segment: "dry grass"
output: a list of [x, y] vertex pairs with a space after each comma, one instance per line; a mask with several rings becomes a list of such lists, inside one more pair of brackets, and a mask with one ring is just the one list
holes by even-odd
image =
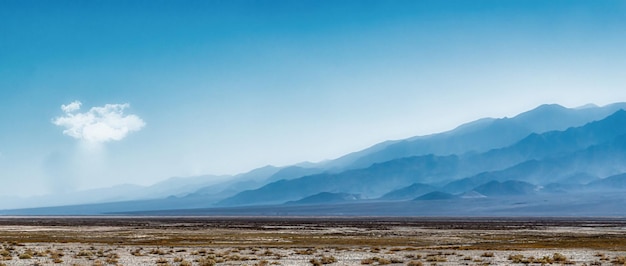
[[[228, 246], [249, 247], [253, 245], [260, 248], [275, 247], [281, 247], [306, 248], [297, 251], [299, 255], [306, 251], [311, 255], [317, 251], [307, 247], [316, 246], [348, 247], [353, 246], [371, 246], [371, 253], [382, 253], [381, 246], [391, 247], [389, 251], [397, 252], [400, 247], [423, 247], [438, 246], [450, 249], [499, 250], [540, 249], [560, 249], [587, 248], [601, 250], [617, 250], [626, 251], [626, 234], [607, 234], [602, 232], [581, 234], [574, 232], [560, 232], [546, 236], [545, 232], [537, 231], [502, 232], [498, 231], [486, 231], [478, 233], [471, 231], [453, 231], [435, 240], [436, 229], [431, 232], [420, 232], [423, 236], [412, 232], [402, 236], [393, 235], [390, 231], [383, 231], [381, 235], [375, 238], [359, 233], [336, 235], [327, 235], [323, 232], [291, 232], [252, 230], [242, 233], [240, 229], [195, 231], [173, 229], [165, 230], [136, 229], [133, 233], [123, 229], [108, 231], [104, 233], [92, 234], [81, 232], [66, 232], [54, 230], [46, 230], [30, 232], [26, 235], [22, 232], [8, 231], [1, 232], [5, 240], [23, 243], [92, 243], [115, 244], [122, 243], [126, 245], [147, 246]], [[158, 250], [151, 250], [150, 254], [165, 255], [171, 251]], [[94, 256], [94, 251], [84, 250], [92, 255], [85, 253], [79, 256]], [[7, 258], [6, 250], [2, 248], [0, 255]], [[145, 252], [138, 250], [133, 255], [140, 256]], [[136, 235], [146, 236], [138, 239]]]
[[[214, 265], [218, 264], [239, 265], [270, 265], [278, 263], [286, 257], [298, 257], [315, 265], [332, 264], [336, 262], [347, 263], [338, 254], [349, 252], [361, 254], [352, 263], [371, 265], [397, 264], [416, 265], [428, 264], [449, 265], [461, 264], [474, 265], [496, 264], [508, 257], [507, 263], [526, 264], [566, 264], [577, 263], [582, 266], [582, 261], [571, 261], [577, 257], [561, 250], [582, 249], [598, 250], [590, 254], [591, 260], [583, 261], [588, 265], [599, 263], [618, 265], [626, 265], [626, 257], [617, 251], [626, 251], [626, 235], [620, 227], [603, 226], [591, 227], [543, 227], [536, 225], [521, 228], [491, 229], [483, 225], [463, 225], [471, 228], [449, 229], [422, 227], [400, 224], [386, 225], [358, 224], [325, 224], [305, 223], [294, 226], [290, 223], [265, 225], [239, 226], [213, 224], [205, 226], [179, 224], [167, 225], [156, 223], [156, 225], [109, 226], [100, 224], [76, 227], [69, 225], [42, 226], [38, 225], [5, 228], [0, 225], [0, 234], [5, 242], [0, 246], [0, 261], [8, 261], [18, 258], [31, 265], [41, 262], [71, 265], [73, 261], [88, 262], [82, 265], [115, 265], [120, 263], [120, 256], [128, 256], [137, 261], [148, 261], [153, 265]], [[78, 243], [80, 249], [59, 250], [54, 246], [32, 248], [34, 243]], [[524, 253], [525, 250], [552, 250], [548, 253]], [[121, 250], [115, 246], [124, 246]]]

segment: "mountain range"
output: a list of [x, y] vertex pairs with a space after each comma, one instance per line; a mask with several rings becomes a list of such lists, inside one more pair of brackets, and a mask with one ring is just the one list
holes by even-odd
[[[589, 105], [579, 108], [567, 108], [553, 104], [540, 106], [511, 118], [486, 118], [465, 124], [443, 133], [384, 142], [333, 160], [282, 167], [267, 166], [234, 176], [210, 176], [171, 179], [149, 187], [129, 186], [97, 190], [100, 196], [78, 202], [70, 200], [51, 202], [58, 207], [42, 206], [17, 206], [39, 208], [4, 210], [0, 214], [153, 214], [157, 212], [173, 214], [187, 212], [201, 215], [232, 214], [255, 215], [273, 213], [291, 213], [319, 215], [320, 210], [327, 209], [329, 215], [336, 213], [350, 215], [418, 215], [409, 210], [420, 209], [422, 215], [443, 215], [452, 210], [464, 213], [458, 206], [487, 215], [521, 214], [544, 215], [540, 210], [547, 212], [570, 210], [574, 213], [596, 214], [599, 210], [580, 210], [587, 205], [577, 200], [589, 197], [591, 201], [598, 201], [597, 195], [612, 193], [606, 206], [614, 204], [622, 191], [626, 191], [626, 110], [626, 103], [616, 103], [601, 107]], [[571, 204], [566, 200], [556, 201], [560, 197], [572, 197]], [[524, 208], [520, 202], [530, 204], [537, 208]], [[612, 209], [606, 209], [607, 215], [615, 215]], [[406, 214], [397, 206], [405, 206]], [[442, 210], [434, 206], [448, 206]], [[356, 211], [347, 211], [341, 208], [350, 208]], [[114, 195], [135, 195], [121, 197]]]

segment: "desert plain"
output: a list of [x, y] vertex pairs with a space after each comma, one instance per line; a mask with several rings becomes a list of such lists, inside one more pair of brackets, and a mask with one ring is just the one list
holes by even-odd
[[96, 216], [92, 217], [0, 217], [0, 265], [255, 265], [626, 265], [626, 219], [618, 218], [458, 218], [448, 217], [426, 218], [344, 217], [127, 217]]

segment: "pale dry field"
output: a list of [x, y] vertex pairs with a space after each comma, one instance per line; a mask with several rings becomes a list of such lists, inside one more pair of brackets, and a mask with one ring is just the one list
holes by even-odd
[[0, 265], [324, 265], [567, 265], [626, 265], [626, 219], [553, 219], [518, 218], [514, 219], [460, 218], [229, 218], [203, 217], [172, 218], [156, 217], [55, 217], [46, 218], [36, 217], [0, 218]]

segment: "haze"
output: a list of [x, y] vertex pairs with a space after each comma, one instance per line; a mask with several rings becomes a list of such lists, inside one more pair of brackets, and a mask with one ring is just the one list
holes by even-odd
[[22, 196], [72, 191], [130, 183], [148, 185], [171, 177], [210, 174], [236, 174], [269, 164], [279, 166], [330, 159], [388, 140], [440, 132], [477, 118], [512, 116], [545, 103], [556, 103], [569, 107], [626, 101], [626, 52], [626, 2], [622, 1], [57, 1], [0, 1], [0, 194]]

